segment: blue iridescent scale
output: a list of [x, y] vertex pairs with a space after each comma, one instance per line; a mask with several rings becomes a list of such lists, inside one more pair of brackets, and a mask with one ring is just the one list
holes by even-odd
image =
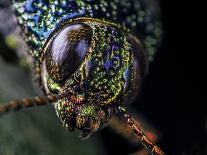
[[111, 118], [118, 113], [122, 113], [132, 131], [136, 136], [140, 138], [143, 145], [153, 154], [160, 155], [164, 154], [160, 148], [152, 141], [147, 136], [140, 126], [130, 115], [127, 111], [128, 104], [133, 103], [139, 92], [148, 67], [148, 62], [152, 60], [161, 38], [161, 26], [159, 18], [159, 10], [156, 0], [62, 0], [13, 0], [13, 7], [16, 14], [17, 20], [21, 28], [23, 36], [29, 47], [29, 53], [32, 57], [35, 76], [43, 90], [46, 96], [44, 98], [38, 97], [31, 100], [25, 100], [19, 101], [0, 107], [0, 114], [8, 111], [12, 109], [35, 104], [42, 105], [48, 102], [54, 103], [56, 113], [66, 128], [71, 132], [77, 129], [82, 131], [82, 137], [87, 137], [98, 130], [104, 127]]
[[30, 47], [31, 48], [30, 53], [33, 57], [39, 58], [41, 53], [41, 49], [50, 34], [54, 30], [59, 26], [61, 22], [78, 17], [89, 17], [106, 21], [109, 21], [120, 25], [136, 35], [142, 40], [147, 50], [148, 59], [151, 60], [154, 53], [155, 53], [160, 37], [161, 32], [160, 29], [161, 25], [160, 25], [158, 13], [155, 5], [151, 5], [151, 0], [113, 0], [109, 1], [101, 0], [41, 0], [33, 0], [21, 1], [13, 0], [13, 4], [18, 17], [18, 21], [22, 28], [25, 36], [25, 39]]

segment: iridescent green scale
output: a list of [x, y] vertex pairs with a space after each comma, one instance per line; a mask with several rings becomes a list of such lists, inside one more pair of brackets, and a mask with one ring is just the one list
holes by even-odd
[[15, 9], [20, 27], [22, 28], [24, 37], [30, 48], [29, 54], [33, 58], [36, 76], [41, 81], [39, 81], [50, 101], [56, 101], [55, 106], [58, 117], [59, 116], [65, 127], [71, 131], [78, 129], [83, 132], [83, 137], [87, 136], [101, 128], [108, 122], [112, 115], [120, 112], [124, 113], [124, 116], [136, 135], [141, 137], [143, 144], [152, 152], [158, 154], [162, 154], [158, 147], [148, 139], [144, 133], [126, 112], [126, 106], [133, 101], [140, 89], [140, 86], [147, 70], [148, 62], [151, 61], [160, 41], [161, 29], [161, 25], [159, 19], [159, 9], [154, 0], [110, 0], [112, 1], [100, 0], [23, 0], [19, 1], [13, 0], [13, 5]]
[[40, 55], [41, 50], [40, 50], [51, 32], [59, 26], [61, 22], [78, 17], [88, 17], [100, 19], [105, 21], [109, 21], [127, 28], [128, 29], [137, 36], [142, 39], [142, 41], [147, 50], [146, 51], [148, 55], [148, 59], [151, 60], [153, 59], [153, 55], [156, 50], [158, 44], [160, 40], [161, 29], [161, 25], [159, 19], [159, 9], [155, 1], [151, 0], [113, 0], [109, 1], [105, 0], [88, 0], [84, 1], [80, 0], [25, 0], [21, 1], [17, 0], [13, 0], [14, 7], [18, 17], [18, 21], [24, 29], [24, 32], [26, 35], [25, 39], [32, 48], [30, 51], [31, 55], [38, 58]]

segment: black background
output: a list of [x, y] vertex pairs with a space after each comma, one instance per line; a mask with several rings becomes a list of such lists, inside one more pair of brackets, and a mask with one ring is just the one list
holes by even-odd
[[[163, 150], [168, 154], [172, 154], [177, 155], [181, 154], [186, 155], [203, 155], [207, 154], [206, 129], [206, 121], [207, 115], [202, 98], [201, 89], [201, 70], [200, 49], [202, 32], [198, 32], [201, 28], [199, 24], [202, 20], [201, 16], [198, 12], [199, 8], [195, 4], [195, 2], [173, 1], [160, 0], [161, 5], [163, 28], [164, 32], [162, 45], [155, 57], [155, 61], [151, 65], [149, 75], [146, 80], [139, 98], [136, 102], [138, 102], [134, 108], [139, 110], [153, 125], [154, 123], [156, 127], [163, 135], [162, 140], [158, 143]], [[126, 154], [132, 150], [121, 138], [114, 136], [108, 131], [103, 130], [103, 137], [109, 137], [114, 140], [108, 140], [108, 138], [104, 138], [106, 145], [108, 144], [109, 152], [111, 154]]]

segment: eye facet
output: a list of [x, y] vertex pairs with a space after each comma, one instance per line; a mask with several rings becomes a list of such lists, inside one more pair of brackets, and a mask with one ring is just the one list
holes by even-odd
[[73, 74], [78, 67], [81, 63], [87, 53], [91, 43], [92, 35], [92, 30], [89, 26], [81, 24], [73, 24], [75, 25], [70, 25], [61, 30], [54, 38], [51, 42], [45, 53], [46, 67], [48, 74], [53, 80], [61, 83], [65, 81], [71, 74]]

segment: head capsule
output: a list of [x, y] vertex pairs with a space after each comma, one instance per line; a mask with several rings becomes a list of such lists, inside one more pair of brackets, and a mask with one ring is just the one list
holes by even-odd
[[46, 92], [50, 94], [64, 95], [64, 97], [55, 104], [57, 114], [68, 129], [72, 130], [76, 128], [83, 130], [83, 137], [105, 125], [110, 118], [114, 109], [119, 105], [128, 103], [137, 93], [141, 83], [145, 70], [146, 63], [143, 49], [139, 40], [128, 32], [115, 24], [99, 20], [88, 18], [78, 18], [76, 19], [65, 22], [51, 34], [44, 47], [43, 51], [42, 78]]

